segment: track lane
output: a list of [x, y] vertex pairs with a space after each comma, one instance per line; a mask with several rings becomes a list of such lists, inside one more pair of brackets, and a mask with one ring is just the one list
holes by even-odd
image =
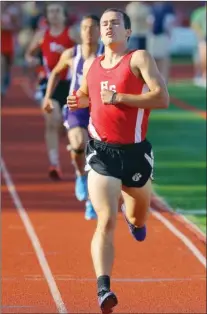
[[[32, 246], [21, 220], [17, 213], [8, 191], [4, 191], [2, 194], [2, 211], [1, 215], [2, 223], [2, 273], [1, 271], [2, 279], [2, 298], [1, 313], [12, 313], [16, 312], [21, 313], [46, 313], [49, 311], [56, 313], [56, 308], [51, 296], [46, 282], [32, 281], [28, 281], [28, 275], [33, 276], [35, 273], [42, 277], [43, 275]], [[5, 184], [4, 179], [1, 184]], [[36, 229], [41, 228], [41, 225]]]

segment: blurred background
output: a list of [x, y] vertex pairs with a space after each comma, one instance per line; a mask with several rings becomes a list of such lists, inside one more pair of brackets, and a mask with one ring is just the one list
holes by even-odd
[[[130, 17], [132, 22], [132, 37], [130, 43], [130, 47], [136, 47], [136, 37], [147, 37], [146, 47], [152, 52], [156, 58], [158, 52], [153, 50], [154, 42], [154, 38], [162, 32], [168, 35], [168, 47], [162, 46], [163, 50], [168, 49], [169, 54], [172, 58], [173, 63], [181, 63], [181, 67], [185, 63], [191, 64], [191, 75], [199, 78], [199, 58], [201, 54], [199, 44], [206, 39], [206, 2], [202, 1], [190, 1], [186, 7], [186, 1], [156, 1], [141, 1], [137, 2], [113, 1], [101, 2], [103, 1], [95, 1], [90, 4], [83, 1], [73, 2], [74, 1], [66, 2], [58, 1], [66, 7], [68, 14], [68, 21], [69, 25], [78, 25], [81, 18], [84, 15], [93, 13], [99, 15], [108, 7], [116, 7], [126, 11]], [[41, 1], [1, 1], [1, 50], [4, 55], [9, 53], [12, 49], [14, 63], [20, 65], [24, 64], [24, 53], [31, 40], [32, 35], [39, 29], [44, 28], [46, 24], [44, 13], [45, 2]], [[182, 78], [185, 78], [185, 73], [182, 73]], [[193, 73], [193, 65], [196, 69]], [[161, 29], [164, 22], [163, 30], [159, 30]], [[171, 75], [174, 77], [174, 70]], [[161, 46], [160, 40], [158, 45]]]
[[[147, 1], [131, 2], [121, 1], [93, 2], [72, 1], [63, 3], [67, 7], [69, 25], [78, 29], [81, 16], [93, 13], [99, 15], [107, 8], [116, 7], [126, 11], [132, 20], [132, 36], [129, 43], [131, 49], [136, 49], [145, 46], [153, 55], [162, 74], [168, 84], [172, 104], [168, 110], [152, 112], [148, 138], [153, 142], [155, 158], [155, 182], [154, 189], [170, 206], [173, 210], [184, 214], [204, 231], [206, 227], [206, 2], [196, 1], [165, 1]], [[44, 16], [44, 1], [1, 1], [1, 85], [2, 107], [9, 106], [11, 101], [10, 96], [14, 86], [24, 79], [24, 87], [26, 86], [26, 93], [35, 100], [35, 88], [38, 75], [32, 76], [27, 70], [27, 66], [24, 55], [34, 33], [39, 29], [48, 27]]]

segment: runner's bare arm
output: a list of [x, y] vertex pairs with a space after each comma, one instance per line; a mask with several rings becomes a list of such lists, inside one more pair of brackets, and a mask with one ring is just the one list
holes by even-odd
[[136, 51], [132, 57], [131, 64], [133, 70], [137, 71], [137, 75], [141, 75], [149, 89], [149, 92], [139, 95], [122, 94], [118, 93], [116, 96], [116, 103], [123, 103], [131, 107], [135, 107], [145, 109], [158, 109], [167, 108], [169, 105], [169, 96], [167, 88], [165, 83], [156, 65], [155, 61], [147, 51], [143, 50], [138, 50], [140, 51]]
[[78, 91], [76, 92], [78, 93], [82, 93], [87, 96], [88, 96], [89, 92], [88, 90], [87, 79], [87, 75], [90, 68], [95, 58], [93, 57], [92, 57], [88, 59], [84, 62], [83, 69], [83, 77], [81, 85]]
[[25, 56], [26, 61], [30, 63], [30, 62], [34, 57], [35, 54], [39, 51], [41, 44], [42, 43], [45, 31], [44, 30], [40, 30], [35, 33], [29, 46], [27, 49]]
[[59, 80], [59, 75], [62, 71], [63, 70], [68, 67], [72, 68], [72, 59], [74, 48], [69, 48], [63, 52], [57, 64], [54, 68], [50, 74], [45, 95], [45, 99], [50, 99], [56, 86]]
[[89, 107], [89, 94], [87, 80], [87, 74], [94, 60], [94, 57], [86, 60], [83, 67], [83, 76], [81, 85], [77, 92], [76, 91], [76, 96], [70, 95], [67, 98], [67, 103], [71, 111], [72, 110], [76, 110], [76, 109]]

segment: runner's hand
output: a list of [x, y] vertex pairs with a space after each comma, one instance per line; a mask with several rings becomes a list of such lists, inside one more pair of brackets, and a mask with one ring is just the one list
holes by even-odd
[[113, 91], [107, 90], [102, 90], [100, 94], [101, 94], [101, 99], [104, 104], [111, 104], [111, 100], [114, 93]]
[[74, 95], [69, 95], [67, 98], [67, 102], [68, 108], [71, 110], [69, 111], [74, 111], [78, 109], [79, 107], [78, 100], [76, 96]]
[[76, 93], [74, 91], [73, 95], [69, 95], [67, 98], [67, 104], [70, 110], [70, 111], [74, 111], [81, 108], [85, 108], [89, 106], [89, 102], [88, 97], [83, 95], [82, 96], [78, 96], [74, 94]]
[[47, 98], [44, 98], [42, 107], [43, 111], [47, 113], [51, 113], [52, 112], [54, 108], [52, 100]]

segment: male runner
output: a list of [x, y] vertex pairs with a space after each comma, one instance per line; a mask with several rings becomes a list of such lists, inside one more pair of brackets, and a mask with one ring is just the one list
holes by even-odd
[[[37, 52], [41, 51], [46, 78], [43, 78], [40, 84], [43, 96], [46, 90], [47, 81], [52, 70], [56, 65], [61, 55], [64, 50], [73, 46], [74, 42], [71, 38], [71, 29], [66, 24], [66, 18], [67, 18], [65, 10], [62, 4], [54, 2], [47, 4], [46, 13], [48, 25], [47, 29], [42, 29], [36, 33], [26, 54], [26, 59], [28, 63], [35, 66], [39, 64], [40, 60], [39, 58], [34, 56]], [[62, 119], [61, 114], [61, 107], [65, 104], [65, 100], [68, 94], [68, 90], [70, 83], [70, 74], [67, 69], [61, 73], [61, 79], [52, 96], [53, 107], [54, 107], [52, 114], [45, 113], [45, 137], [48, 154], [50, 165], [49, 170], [49, 174], [51, 178], [56, 180], [61, 178], [59, 156], [58, 145], [59, 147], [59, 136]]]
[[1, 100], [4, 97], [10, 85], [11, 79], [11, 69], [15, 52], [15, 43], [14, 38], [17, 31], [19, 31], [21, 22], [20, 13], [17, 4], [12, 2], [10, 3], [6, 1], [2, 1], [1, 4], [1, 46], [0, 44], [1, 52]]
[[[93, 15], [89, 15], [82, 18], [80, 29], [81, 45], [77, 45], [64, 51], [59, 61], [51, 73], [49, 78], [46, 92], [43, 104], [43, 107], [46, 112], [50, 112], [53, 108], [51, 98], [55, 86], [59, 78], [60, 72], [68, 66], [71, 70], [72, 77], [69, 94], [71, 95], [79, 89], [83, 73], [83, 64], [86, 59], [92, 58], [103, 53], [103, 45], [98, 44], [100, 33], [99, 23], [100, 24], [99, 18]], [[67, 105], [64, 109], [64, 124], [68, 131], [68, 136], [70, 143], [70, 148], [71, 158], [76, 171], [76, 178], [75, 191], [77, 199], [80, 201], [86, 200], [86, 206], [85, 219], [91, 219], [96, 218], [96, 214], [93, 209], [91, 203], [88, 199], [87, 178], [84, 168], [85, 166], [85, 154], [84, 154], [86, 143], [88, 139], [88, 134], [87, 129], [89, 121], [89, 109], [87, 108], [74, 112], [69, 112]]]
[[[97, 227], [91, 245], [91, 249], [94, 267], [97, 278], [99, 304], [103, 313], [111, 313], [114, 306], [118, 303], [116, 295], [110, 289], [110, 279], [114, 257], [114, 250], [113, 246], [118, 204], [121, 193], [124, 201], [122, 209], [132, 235], [138, 241], [143, 241], [146, 236], [146, 223], [151, 193], [151, 180], [153, 165], [152, 147], [146, 138], [148, 119], [151, 110], [167, 108], [169, 103], [169, 97], [167, 89], [154, 60], [146, 50], [138, 50], [131, 52], [127, 52], [127, 42], [131, 33], [131, 25], [129, 17], [123, 12], [117, 9], [109, 9], [101, 16], [101, 38], [105, 46], [105, 56], [96, 58], [95, 61], [86, 61], [84, 68], [84, 76], [80, 89], [75, 96], [68, 96], [67, 101], [68, 105], [71, 110], [88, 106], [90, 97], [90, 115], [89, 130], [91, 137], [87, 147], [87, 160], [89, 172], [88, 177], [88, 185], [90, 198], [97, 213], [98, 219]], [[144, 84], [148, 85], [149, 91], [142, 94]]]

